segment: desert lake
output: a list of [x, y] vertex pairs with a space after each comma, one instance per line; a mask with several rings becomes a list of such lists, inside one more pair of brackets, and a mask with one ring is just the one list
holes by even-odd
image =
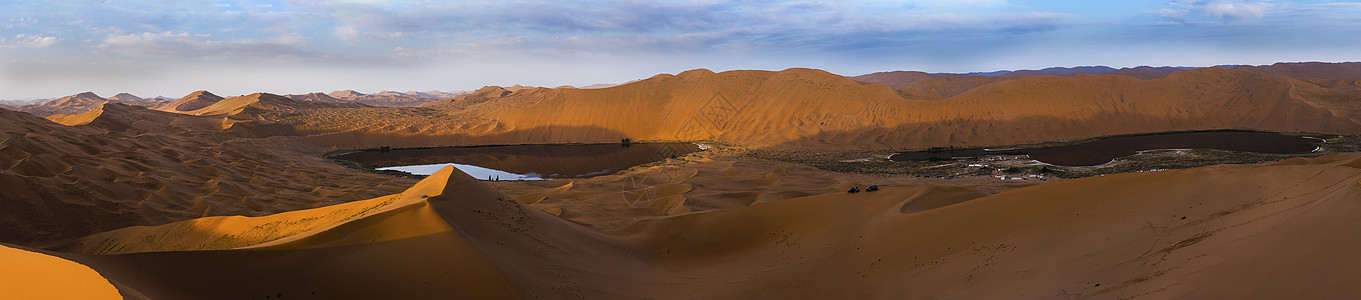
[[393, 149], [389, 151], [367, 150], [339, 155], [331, 158], [349, 161], [372, 167], [377, 170], [393, 170], [418, 175], [429, 175], [447, 165], [452, 165], [475, 178], [486, 180], [534, 180], [582, 178], [611, 174], [634, 166], [676, 157], [701, 150], [698, 145], [689, 143], [634, 143], [628, 144], [515, 145], [455, 147], [406, 149]]
[[1164, 149], [1211, 149], [1232, 151], [1283, 154], [1308, 153], [1318, 148], [1316, 144], [1324, 141], [1316, 138], [1268, 132], [1236, 131], [1207, 131], [1106, 137], [1076, 144], [1046, 147], [1007, 149], [972, 148], [952, 149], [938, 149], [899, 153], [889, 157], [893, 161], [901, 161], [957, 158], [996, 155], [1027, 155], [1034, 160], [1058, 166], [1091, 166], [1105, 164], [1117, 158], [1134, 155], [1141, 151]]

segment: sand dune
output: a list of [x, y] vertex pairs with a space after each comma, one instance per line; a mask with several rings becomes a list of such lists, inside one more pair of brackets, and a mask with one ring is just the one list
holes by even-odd
[[4, 265], [4, 270], [0, 272], [0, 297], [8, 299], [121, 299], [118, 290], [99, 274], [86, 266], [56, 257], [0, 244], [0, 265]]
[[487, 86], [474, 92], [416, 107], [354, 107], [314, 101], [298, 101], [268, 94], [241, 95], [186, 114], [228, 116], [227, 128], [253, 136], [304, 136], [306, 142], [337, 148], [418, 147], [496, 144], [613, 142], [623, 138], [678, 141], [709, 140], [766, 148], [799, 149], [840, 149], [849, 145], [862, 150], [913, 149], [947, 146], [985, 146], [1030, 143], [1149, 132], [1224, 129], [1333, 133], [1361, 133], [1361, 106], [1351, 99], [1361, 93], [1361, 85], [1353, 81], [1302, 80], [1222, 68], [1204, 68], [1177, 72], [1149, 79], [1107, 74], [1102, 75], [998, 77], [926, 74], [896, 89], [877, 84], [867, 84], [819, 70], [749, 71], [711, 72], [700, 69], [673, 75], [665, 74], [625, 85], [601, 89], [561, 89]]
[[[332, 98], [350, 102], [382, 107], [404, 107], [417, 106], [434, 101], [442, 99], [447, 99], [462, 94], [458, 92], [446, 93], [437, 91], [421, 92], [403, 93], [392, 91], [384, 91], [374, 94], [365, 94], [357, 92], [353, 90], [344, 90], [322, 95]], [[310, 96], [314, 98], [317, 96]]]
[[[1310, 83], [1234, 70], [1211, 68], [1179, 72], [1160, 79], [1142, 80], [1113, 75], [1085, 75], [1073, 77], [1030, 77], [980, 86], [945, 100], [915, 101], [900, 98], [894, 91], [883, 86], [858, 84], [848, 79], [817, 70], [793, 69], [779, 72], [741, 71], [714, 73], [698, 69], [675, 76], [664, 75], [630, 85], [598, 90], [532, 90], [516, 92], [467, 110], [484, 111], [483, 117], [497, 121], [499, 132], [548, 127], [595, 127], [620, 133], [607, 138], [632, 137], [636, 139], [684, 140], [707, 139], [758, 146], [816, 147], [851, 145], [868, 148], [917, 148], [944, 146], [1009, 144], [1140, 132], [1230, 128], [1286, 131], [1357, 132], [1361, 125], [1309, 104], [1309, 100], [1283, 96], [1288, 90], [1309, 87]], [[582, 133], [550, 131], [536, 141], [552, 142], [581, 137]]]
[[84, 116], [69, 116], [71, 124], [88, 123], [80, 126], [69, 127], [18, 112], [0, 111], [0, 182], [6, 192], [0, 199], [0, 218], [6, 225], [0, 227], [0, 241], [29, 245], [40, 244], [128, 226], [158, 224], [212, 215], [261, 215], [365, 199], [399, 190], [410, 184], [410, 180], [351, 171], [317, 157], [322, 149], [306, 144], [279, 139], [245, 139], [209, 128], [220, 128], [221, 120], [151, 111], [144, 108], [108, 103], [102, 110]]
[[1326, 63], [1320, 62], [1304, 62], [1300, 63], [1278, 63], [1270, 65], [1252, 66], [1239, 66], [1234, 69], [1257, 72], [1271, 75], [1292, 77], [1297, 78], [1310, 78], [1334, 80], [1352, 79], [1361, 80], [1361, 62]]
[[[960, 76], [955, 79], [919, 81], [897, 90], [878, 84], [864, 84], [845, 77], [816, 70], [710, 72], [704, 69], [657, 77], [606, 89], [484, 88], [476, 92], [414, 108], [312, 108], [272, 111], [264, 110], [234, 118], [260, 120], [278, 127], [289, 127], [309, 142], [338, 148], [415, 147], [494, 144], [615, 142], [624, 137], [636, 140], [710, 140], [767, 148], [808, 149], [916, 149], [943, 146], [984, 146], [1030, 143], [1148, 132], [1221, 129], [1241, 129], [1290, 132], [1361, 133], [1355, 98], [1361, 86], [1348, 81], [1308, 81], [1221, 68], [1200, 68], [1145, 80], [1120, 75], [1034, 76], [1004, 80], [994, 77]], [[901, 95], [914, 93], [927, 100], [906, 99]]]
[[199, 90], [191, 93], [183, 97], [171, 102], [153, 107], [152, 109], [156, 110], [172, 112], [187, 112], [197, 110], [208, 106], [222, 100], [224, 98], [203, 90]]
[[147, 99], [143, 98], [127, 93], [120, 93], [116, 95], [108, 98], [109, 100], [127, 102], [140, 101], [157, 100], [153, 98], [151, 99]]
[[292, 94], [284, 96], [294, 100], [301, 101], [308, 101], [328, 103], [334, 103], [345, 102], [342, 100], [335, 98], [323, 93], [308, 93], [310, 94], [293, 95]]
[[103, 98], [93, 93], [86, 92], [37, 104], [25, 105], [18, 110], [42, 117], [59, 114], [80, 114], [98, 108], [106, 103], [117, 103], [130, 105], [150, 107], [162, 104], [160, 101], [153, 99], [144, 99], [124, 93], [110, 98]]
[[[859, 194], [827, 193], [717, 211], [648, 218], [599, 229], [582, 227], [521, 203], [465, 175], [446, 169], [396, 196], [258, 218], [212, 218], [148, 228], [129, 228], [91, 236], [69, 249], [83, 254], [57, 254], [93, 267], [121, 289], [154, 298], [235, 298], [264, 294], [340, 296], [444, 297], [448, 296], [558, 298], [700, 297], [705, 298], [919, 298], [1192, 297], [1223, 298], [1326, 297], [1361, 293], [1350, 281], [1359, 265], [1335, 258], [1360, 250], [1361, 244], [1331, 237], [1356, 235], [1354, 199], [1361, 197], [1361, 155], [1347, 154], [1258, 166], [1223, 166], [1099, 177], [1045, 184], [978, 198], [932, 187], [906, 186]], [[223, 239], [238, 242], [222, 247], [206, 242]], [[945, 206], [909, 207], [934, 200]], [[443, 275], [453, 265], [461, 276]], [[392, 201], [371, 210], [377, 200]], [[209, 276], [180, 276], [175, 274], [216, 274]], [[196, 249], [205, 251], [149, 252]]]
[[[1205, 68], [1142, 78], [1131, 75], [1030, 76], [1015, 78], [902, 74], [912, 81], [895, 88], [815, 70], [709, 72], [701, 69], [600, 89], [492, 87], [420, 107], [377, 107], [261, 93], [225, 98], [200, 91], [152, 110], [109, 102], [87, 112], [41, 117], [0, 109], [0, 255], [33, 276], [0, 279], [0, 298], [52, 293], [34, 297], [80, 298], [118, 295], [133, 299], [347, 298], [386, 299], [864, 298], [1328, 298], [1361, 295], [1353, 279], [1361, 274], [1361, 263], [1344, 258], [1361, 250], [1361, 243], [1344, 237], [1361, 235], [1361, 153], [1345, 153], [1259, 165], [1231, 165], [1103, 176], [1035, 184], [979, 187], [966, 182], [842, 173], [742, 156], [749, 149], [797, 151], [983, 146], [1145, 132], [1226, 128], [1361, 134], [1361, 81], [1350, 79], [1299, 79], [1225, 68]], [[419, 181], [350, 170], [318, 157], [329, 148], [616, 141], [625, 137], [641, 140], [715, 140], [730, 146], [591, 178], [527, 183], [483, 182], [449, 167]], [[844, 190], [871, 184], [883, 190], [851, 194]], [[544, 164], [528, 159], [501, 162], [508, 166]]]
[[851, 77], [853, 80], [869, 83], [886, 85], [898, 91], [903, 98], [918, 100], [938, 100], [952, 97], [982, 85], [1020, 78], [1020, 76], [977, 76], [955, 75], [935, 75], [922, 72], [902, 71], [884, 72]]

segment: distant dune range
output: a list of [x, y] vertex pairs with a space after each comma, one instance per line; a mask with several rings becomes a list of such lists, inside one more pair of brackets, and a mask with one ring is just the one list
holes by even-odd
[[125, 93], [121, 93], [113, 97], [107, 98], [103, 98], [93, 93], [86, 92], [57, 99], [41, 103], [22, 106], [19, 111], [26, 112], [37, 116], [44, 117], [57, 114], [79, 114], [99, 107], [106, 103], [116, 103], [139, 106], [150, 107], [163, 104], [162, 100], [154, 99], [145, 99]]
[[[317, 94], [284, 96], [262, 93], [223, 98], [204, 91], [149, 108], [110, 102], [84, 111], [38, 117], [0, 108], [0, 259], [26, 270], [52, 270], [19, 278], [0, 277], [0, 298], [29, 296], [110, 297], [109, 285], [129, 299], [356, 298], [545, 298], [823, 298], [1324, 298], [1360, 294], [1361, 261], [1344, 259], [1361, 250], [1361, 231], [1361, 153], [1343, 153], [1257, 165], [1230, 165], [1102, 176], [996, 189], [923, 184], [927, 179], [830, 172], [794, 164], [735, 157], [751, 147], [804, 152], [999, 145], [1174, 130], [1228, 129], [1361, 134], [1361, 79], [1348, 77], [1351, 63], [1193, 69], [1159, 75], [983, 76], [886, 73], [855, 79], [816, 70], [710, 72], [700, 69], [600, 89], [492, 87], [415, 107], [380, 107]], [[531, 183], [482, 182], [449, 167], [420, 181], [362, 172], [319, 158], [327, 149], [489, 144], [616, 142], [625, 137], [636, 140], [713, 140], [737, 145], [588, 179]], [[845, 188], [879, 183], [881, 191], [847, 194]], [[98, 103], [80, 93], [60, 103]]]
[[[896, 90], [885, 85], [869, 84], [817, 70], [711, 72], [699, 69], [675, 75], [660, 75], [630, 84], [600, 89], [524, 89], [517, 91], [490, 87], [448, 100], [429, 103], [420, 108], [331, 110], [284, 114], [261, 114], [259, 118], [280, 124], [292, 124], [308, 135], [302, 140], [338, 148], [405, 147], [459, 145], [582, 142], [613, 142], [625, 137], [637, 140], [711, 140], [760, 147], [803, 149], [911, 149], [944, 146], [988, 146], [1075, 139], [1122, 134], [1184, 130], [1237, 129], [1292, 132], [1361, 133], [1361, 112], [1355, 98], [1361, 90], [1358, 80], [1304, 80], [1222, 68], [1205, 68], [1175, 72], [1159, 78], [1145, 80], [1119, 75], [991, 77], [948, 75], [926, 77]], [[920, 95], [916, 100], [902, 97]], [[382, 117], [389, 115], [422, 117]]]

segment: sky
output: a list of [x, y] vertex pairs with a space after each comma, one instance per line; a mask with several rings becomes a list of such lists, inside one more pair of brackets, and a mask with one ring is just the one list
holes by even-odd
[[177, 98], [199, 89], [226, 96], [263, 92], [283, 94], [353, 89], [367, 94], [384, 90], [473, 90], [486, 85], [581, 86], [599, 83], [617, 83], [700, 68], [712, 70], [814, 68], [849, 76], [885, 71], [969, 72], [1086, 65], [1131, 66], [1201, 66], [1308, 61], [1361, 61], [1361, 2], [1332, 1], [1144, 0], [1100, 1], [1083, 0], [829, 1], [754, 0], [750, 1], [568, 1], [516, 0], [425, 1], [149, 0], [128, 1], [0, 0], [0, 100], [53, 98], [89, 91], [108, 97], [121, 92]]

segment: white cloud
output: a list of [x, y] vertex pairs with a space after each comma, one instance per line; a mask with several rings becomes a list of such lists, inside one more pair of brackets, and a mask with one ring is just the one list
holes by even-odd
[[305, 56], [309, 54], [304, 48], [308, 40], [296, 35], [284, 35], [266, 39], [242, 39], [223, 41], [213, 40], [209, 34], [192, 34], [184, 32], [166, 32], [156, 33], [150, 32], [107, 36], [97, 47], [117, 54], [140, 57], [185, 57], [215, 60], [245, 59], [256, 60], [266, 60], [282, 58]]
[[61, 38], [40, 35], [18, 34], [11, 40], [0, 36], [0, 48], [14, 48], [18, 47], [39, 48], [45, 48], [56, 44], [62, 40]]
[[340, 26], [335, 28], [331, 36], [344, 41], [351, 41], [355, 40], [359, 38], [361, 34], [355, 26]]
[[1144, 12], [1170, 19], [1180, 20], [1193, 12], [1207, 17], [1224, 20], [1238, 20], [1250, 18], [1261, 18], [1274, 9], [1279, 8], [1276, 4], [1265, 2], [1249, 2], [1234, 0], [1174, 0], [1168, 4], [1168, 7], [1156, 10], [1150, 10]]
[[1181, 9], [1164, 8], [1162, 9], [1145, 11], [1148, 13], [1154, 14], [1166, 18], [1174, 18], [1172, 19], [1180, 18], [1188, 14], [1189, 14], [1189, 10]]
[[1244, 19], [1250, 17], [1260, 18], [1269, 10], [1275, 7], [1274, 4], [1262, 2], [1254, 3], [1243, 3], [1224, 1], [1218, 1], [1207, 3], [1200, 8], [1201, 12], [1208, 16], [1223, 19]]

